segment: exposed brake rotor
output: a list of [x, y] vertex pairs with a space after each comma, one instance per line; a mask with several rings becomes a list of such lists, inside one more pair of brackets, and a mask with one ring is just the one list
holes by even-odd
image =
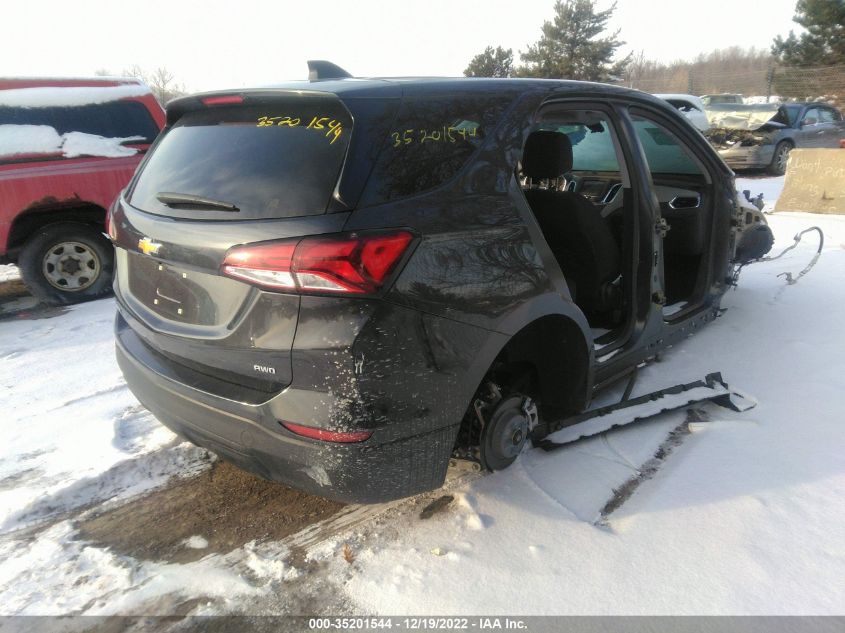
[[537, 425], [539, 419], [536, 405], [530, 398], [520, 395], [512, 395], [505, 398], [500, 397], [494, 402], [488, 404], [477, 400], [475, 408], [481, 427], [478, 450], [478, 458], [483, 468], [492, 471], [505, 469], [513, 463], [523, 449], [532, 431]]

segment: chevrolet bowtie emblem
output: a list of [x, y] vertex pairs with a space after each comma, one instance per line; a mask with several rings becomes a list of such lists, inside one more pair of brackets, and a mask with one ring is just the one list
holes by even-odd
[[138, 241], [138, 247], [141, 252], [147, 255], [156, 255], [161, 247], [161, 244], [153, 241], [149, 237], [144, 237]]

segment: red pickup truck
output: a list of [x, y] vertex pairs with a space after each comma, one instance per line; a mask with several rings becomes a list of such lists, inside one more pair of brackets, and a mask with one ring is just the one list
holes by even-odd
[[143, 156], [165, 123], [164, 111], [144, 84], [134, 79], [0, 79], [0, 263], [17, 263], [24, 283], [37, 298], [51, 305], [72, 303], [97, 297], [110, 292], [114, 259], [112, 246], [103, 234], [107, 209], [131, 178]]

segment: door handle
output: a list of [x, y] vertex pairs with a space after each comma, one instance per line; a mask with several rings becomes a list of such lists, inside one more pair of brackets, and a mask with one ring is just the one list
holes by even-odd
[[668, 204], [669, 208], [674, 210], [699, 208], [701, 203], [701, 196], [697, 194], [694, 196], [676, 196], [669, 201]]

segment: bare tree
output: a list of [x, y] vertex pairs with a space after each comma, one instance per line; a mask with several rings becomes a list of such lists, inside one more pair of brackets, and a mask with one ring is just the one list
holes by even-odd
[[765, 94], [767, 87], [767, 74], [774, 60], [768, 51], [752, 48], [746, 49], [735, 46], [698, 55], [694, 60], [688, 61], [679, 60], [668, 63], [657, 62], [643, 59], [641, 53], [635, 60], [625, 77], [626, 85], [649, 92], [689, 92], [695, 94], [718, 92], [734, 92], [748, 95], [755, 94]]
[[632, 53], [624, 74], [624, 83], [629, 87], [634, 87], [639, 82], [651, 63], [646, 59], [644, 49], [636, 53]]
[[175, 98], [185, 95], [187, 92], [183, 84], [176, 81], [174, 74], [165, 67], [159, 67], [149, 73], [136, 64], [123, 71], [122, 75], [133, 77], [140, 79], [149, 87], [160, 103], [164, 104]]

